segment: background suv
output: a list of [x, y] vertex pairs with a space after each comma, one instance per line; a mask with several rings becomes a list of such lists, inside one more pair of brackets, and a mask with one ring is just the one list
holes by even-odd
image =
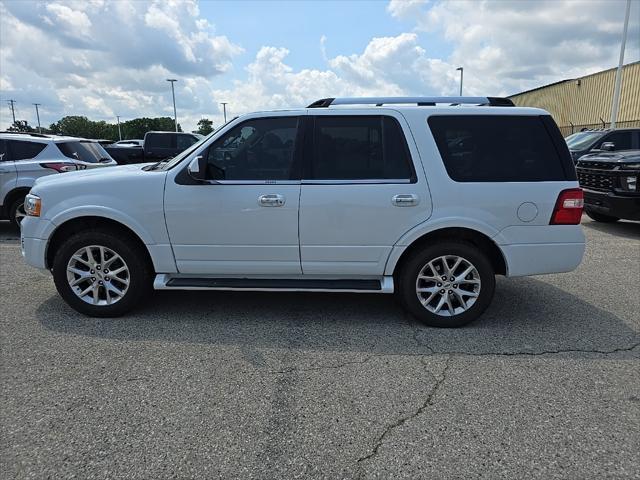
[[0, 218], [7, 218], [16, 226], [24, 216], [23, 202], [25, 196], [38, 178], [46, 175], [90, 168], [117, 165], [114, 161], [98, 142], [78, 138], [21, 133], [0, 133]]
[[583, 198], [566, 144], [547, 111], [513, 107], [511, 101], [496, 97], [322, 99], [303, 109], [249, 114], [234, 120], [170, 161], [117, 167], [99, 175], [94, 172], [72, 172], [56, 181], [40, 178], [25, 201], [27, 216], [22, 225], [23, 254], [30, 265], [51, 270], [58, 292], [76, 310], [94, 316], [119, 316], [135, 306], [150, 289], [306, 291], [337, 291], [396, 294], [406, 309], [430, 326], [460, 327], [478, 317], [490, 304], [495, 289], [495, 275], [519, 276], [569, 271], [577, 267], [584, 253], [584, 237], [580, 225]]
[[596, 130], [589, 130], [575, 133], [569, 136], [565, 139], [575, 163], [581, 156], [588, 154], [594, 150], [613, 151], [640, 149], [640, 128], [624, 128], [620, 129]]

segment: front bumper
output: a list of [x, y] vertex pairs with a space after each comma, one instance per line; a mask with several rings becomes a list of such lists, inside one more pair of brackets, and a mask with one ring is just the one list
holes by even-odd
[[640, 195], [630, 195], [626, 196], [618, 195], [613, 192], [603, 192], [586, 189], [584, 189], [584, 200], [585, 208], [589, 209], [598, 213], [623, 219], [632, 220], [640, 220]]
[[41, 218], [25, 217], [21, 224], [21, 253], [27, 264], [40, 269], [46, 269], [46, 251], [48, 243], [48, 235], [46, 234], [52, 225], [49, 221]]

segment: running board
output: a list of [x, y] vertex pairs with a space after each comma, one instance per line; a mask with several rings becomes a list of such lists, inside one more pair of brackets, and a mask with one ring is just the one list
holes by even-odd
[[393, 282], [393, 277], [382, 277], [382, 279], [278, 279], [256, 278], [221, 278], [172, 276], [168, 274], [157, 274], [154, 283], [154, 289], [159, 290], [213, 290], [252, 291], [305, 291], [330, 292], [379, 293], [393, 293], [394, 289]]

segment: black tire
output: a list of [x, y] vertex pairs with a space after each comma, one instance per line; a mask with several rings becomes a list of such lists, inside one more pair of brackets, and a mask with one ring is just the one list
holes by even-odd
[[17, 214], [20, 210], [24, 217], [24, 205], [25, 195], [21, 195], [21, 196], [14, 200], [9, 207], [8, 215], [11, 223], [15, 228], [19, 228], [19, 224], [22, 217]]
[[[404, 261], [395, 278], [396, 287], [396, 294], [401, 304], [416, 318], [429, 326], [447, 328], [459, 327], [470, 323], [478, 318], [490, 304], [494, 294], [495, 286], [495, 273], [491, 263], [485, 254], [472, 244], [453, 240], [451, 241], [443, 241], [416, 252]], [[419, 300], [416, 288], [418, 276], [422, 269], [431, 261], [447, 255], [454, 255], [463, 258], [474, 266], [479, 275], [480, 283], [478, 296], [472, 306], [465, 311], [451, 316], [442, 316], [428, 310]], [[459, 301], [451, 300], [455, 303]]]
[[[83, 314], [94, 317], [114, 317], [122, 315], [134, 308], [148, 295], [152, 287], [152, 271], [146, 260], [146, 253], [135, 243], [131, 241], [127, 237], [108, 230], [94, 230], [77, 233], [64, 242], [55, 254], [53, 265], [53, 272], [54, 282], [59, 293], [72, 308]], [[93, 245], [104, 246], [116, 253], [120, 256], [128, 268], [129, 274], [129, 287], [118, 301], [109, 305], [93, 305], [82, 300], [72, 289], [67, 278], [67, 265], [72, 256], [82, 248]], [[101, 295], [106, 294], [103, 288]]]
[[611, 216], [599, 213], [592, 210], [586, 207], [585, 212], [589, 217], [595, 221], [605, 223], [614, 223], [621, 219], [617, 217]]

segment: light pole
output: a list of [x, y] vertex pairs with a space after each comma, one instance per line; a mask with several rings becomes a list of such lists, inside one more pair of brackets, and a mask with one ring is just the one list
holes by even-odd
[[120, 142], [122, 140], [121, 129], [120, 120], [120, 116], [116, 116], [117, 120], [118, 128], [119, 138]]
[[618, 66], [615, 79], [614, 93], [612, 103], [611, 128], [615, 128], [616, 124], [619, 105], [620, 92], [621, 88], [622, 72], [628, 27], [630, 12], [631, 0], [627, 0], [625, 18], [623, 30], [623, 34], [621, 46]]
[[223, 106], [224, 124], [228, 123], [227, 122], [226, 111], [226, 104], [227, 106], [228, 102], [221, 102], [222, 107]]
[[11, 112], [12, 112], [13, 124], [15, 124], [15, 110], [14, 105], [16, 102], [15, 100], [11, 99], [9, 100], [7, 100], [7, 102], [10, 106]]
[[167, 81], [171, 83], [171, 87], [173, 100], [174, 116], [175, 127], [175, 131], [178, 132], [178, 127], [177, 116], [175, 99], [174, 82], [178, 81], [176, 79], [167, 79]]
[[39, 114], [38, 106], [42, 104], [36, 103], [32, 104], [35, 106], [37, 118], [38, 126], [38, 132], [41, 133], [41, 128]]
[[460, 81], [459, 96], [462, 96], [463, 88], [463, 67], [459, 67], [455, 70], [458, 71], [460, 71]]

